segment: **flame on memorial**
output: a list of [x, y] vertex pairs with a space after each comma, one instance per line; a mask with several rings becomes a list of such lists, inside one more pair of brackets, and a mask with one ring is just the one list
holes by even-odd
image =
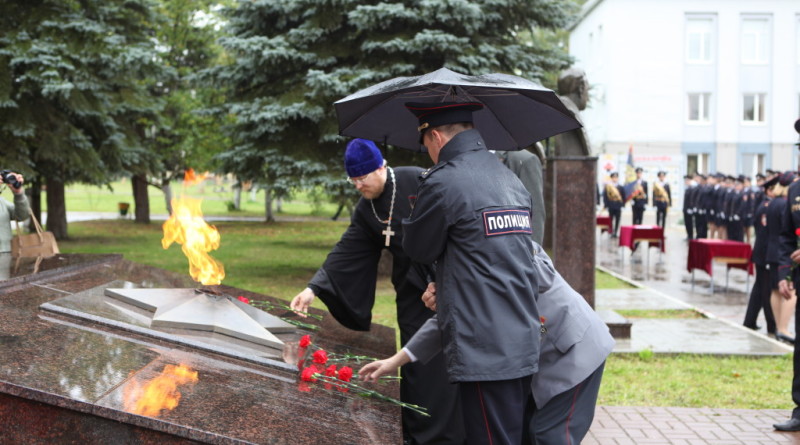
[[[204, 220], [201, 209], [202, 200], [185, 197], [171, 200], [173, 213], [163, 226], [162, 248], [167, 249], [173, 242], [182, 245], [182, 250], [190, 262], [190, 274], [194, 280], [206, 285], [220, 284], [225, 275], [223, 265], [207, 253], [216, 249], [220, 246], [220, 235], [216, 227], [208, 225]], [[191, 169], [186, 171], [184, 184], [202, 180], [204, 176], [197, 177]]]
[[198, 382], [198, 373], [184, 364], [176, 365], [166, 364], [161, 374], [141, 385], [133, 379], [125, 388], [124, 395], [124, 409], [134, 414], [152, 417], [158, 417], [164, 409], [170, 411], [179, 405], [181, 397], [179, 386]]

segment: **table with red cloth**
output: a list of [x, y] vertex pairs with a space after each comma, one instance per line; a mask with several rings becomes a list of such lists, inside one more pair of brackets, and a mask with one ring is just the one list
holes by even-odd
[[[713, 261], [724, 262], [727, 267], [726, 272], [731, 268], [737, 268], [747, 271], [747, 285], [749, 288], [749, 275], [754, 274], [754, 267], [751, 260], [752, 248], [749, 243], [729, 240], [711, 239], [698, 239], [689, 241], [688, 257], [687, 264], [687, 271], [692, 272], [692, 285], [694, 285], [694, 269], [701, 269], [708, 273], [711, 278], [711, 288], [712, 294], [714, 289], [713, 272]], [[726, 275], [726, 288], [727, 286], [727, 273]]]
[[687, 271], [691, 272], [694, 269], [701, 269], [705, 271], [710, 275], [713, 275], [712, 261], [715, 257], [732, 258], [739, 259], [741, 262], [727, 262], [729, 268], [737, 268], [745, 270], [751, 275], [753, 274], [753, 264], [751, 260], [752, 248], [749, 243], [729, 240], [711, 239], [697, 239], [695, 240], [690, 240], [688, 254]]
[[610, 216], [596, 215], [596, 226], [601, 228], [601, 232], [611, 232], [612, 224]]
[[665, 251], [664, 235], [663, 228], [657, 225], [628, 225], [620, 227], [619, 242], [620, 247], [627, 247], [634, 251], [636, 243], [646, 241], [650, 247], [660, 247], [662, 253]]

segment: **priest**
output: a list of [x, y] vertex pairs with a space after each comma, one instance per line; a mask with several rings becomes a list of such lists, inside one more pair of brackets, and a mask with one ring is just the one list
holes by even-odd
[[[430, 277], [426, 268], [411, 261], [402, 248], [401, 219], [409, 217], [420, 174], [424, 170], [417, 167], [391, 167], [387, 165], [378, 148], [371, 140], [355, 139], [347, 145], [344, 164], [349, 180], [363, 196], [356, 206], [349, 226], [305, 289], [292, 299], [290, 306], [295, 310], [305, 312], [316, 297], [320, 298], [337, 321], [344, 326], [356, 330], [369, 331], [377, 281], [378, 265], [383, 250], [388, 249], [392, 256], [392, 281], [396, 294], [397, 316], [403, 346], [434, 313], [426, 308], [421, 298]], [[401, 400], [427, 408], [431, 417], [424, 417], [409, 410], [403, 410], [404, 444], [458, 444], [464, 442], [463, 424], [455, 386], [449, 384], [442, 355], [426, 364], [410, 363], [401, 368]]]

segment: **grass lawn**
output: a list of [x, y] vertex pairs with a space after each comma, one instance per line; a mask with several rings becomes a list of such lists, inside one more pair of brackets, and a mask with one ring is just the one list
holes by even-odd
[[[241, 211], [228, 211], [228, 203], [233, 201], [233, 193], [231, 184], [223, 181], [219, 184], [207, 179], [203, 184], [184, 187], [180, 181], [173, 183], [172, 188], [173, 197], [187, 196], [203, 199], [202, 209], [205, 215], [265, 216], [264, 191], [259, 189], [255, 194], [247, 191], [242, 192], [240, 201]], [[124, 179], [114, 182], [108, 187], [101, 187], [86, 185], [71, 185], [64, 190], [68, 211], [79, 212], [117, 212], [119, 202], [133, 203], [130, 181]], [[332, 216], [336, 210], [336, 206], [327, 202], [313, 203], [307, 192], [301, 191], [294, 194], [293, 198], [283, 202], [280, 214], [286, 215], [315, 216]], [[151, 214], [167, 214], [163, 191], [154, 187], [148, 187], [148, 192]], [[42, 199], [43, 210], [46, 210], [46, 200], [44, 195]]]
[[[639, 355], [614, 354], [608, 359], [600, 395], [599, 404], [628, 406], [643, 405], [736, 408], [791, 408], [790, 386], [792, 365], [790, 356], [756, 358], [699, 356], [695, 355], [663, 356], [642, 351]], [[313, 220], [301, 222], [262, 223], [240, 222], [220, 223], [216, 225], [221, 235], [221, 247], [211, 254], [225, 265], [226, 273], [225, 284], [289, 300], [305, 286], [347, 226], [347, 221]], [[58, 243], [63, 253], [122, 253], [126, 259], [188, 275], [188, 264], [178, 245], [163, 250], [160, 243], [162, 235], [161, 224], [139, 225], [129, 220], [70, 223], [69, 228], [70, 239]], [[396, 327], [394, 296], [388, 277], [379, 282], [373, 321]], [[609, 275], [597, 272], [598, 287], [617, 288], [629, 286]], [[665, 314], [661, 312], [654, 314], [643, 313], [629, 314], [634, 316], [679, 317], [691, 316], [685, 313]], [[324, 308], [317, 300], [315, 307]]]

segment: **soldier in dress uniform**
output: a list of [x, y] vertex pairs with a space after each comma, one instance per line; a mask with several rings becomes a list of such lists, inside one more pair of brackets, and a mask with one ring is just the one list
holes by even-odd
[[728, 205], [727, 209], [728, 221], [728, 239], [741, 242], [744, 240], [744, 225], [749, 203], [748, 195], [744, 190], [744, 176], [740, 175], [734, 179], [734, 186], [728, 196]]
[[715, 190], [715, 200], [716, 214], [715, 218], [716, 228], [716, 238], [721, 239], [727, 239], [727, 225], [726, 202], [728, 193], [732, 187], [732, 177], [720, 173], [718, 174], [720, 187]]
[[686, 174], [688, 175], [684, 175], [684, 187], [683, 210], [683, 218], [688, 240], [694, 239], [695, 215], [694, 200], [698, 189], [698, 185], [694, 180], [693, 176]]
[[706, 176], [698, 173], [695, 173], [694, 180], [698, 185], [694, 194], [692, 204], [695, 227], [695, 231], [696, 239], [703, 239], [708, 237], [708, 223], [707, 216], [708, 210], [705, 206], [706, 198], [711, 188], [707, 183]]
[[767, 333], [774, 335], [776, 331], [776, 324], [771, 304], [771, 284], [767, 260], [768, 242], [769, 234], [767, 228], [767, 211], [773, 195], [773, 188], [778, 182], [779, 177], [775, 176], [768, 181], [760, 183], [764, 190], [764, 198], [754, 212], [754, 220], [755, 242], [753, 246], [751, 259], [755, 266], [755, 280], [749, 298], [743, 325], [754, 330], [760, 329], [756, 324], [759, 312], [763, 309], [766, 322]]
[[609, 180], [605, 185], [603, 191], [603, 206], [607, 209], [612, 222], [611, 235], [612, 238], [616, 238], [620, 224], [621, 212], [624, 205], [624, 200], [625, 192], [623, 187], [618, 184], [618, 172], [610, 172]]
[[656, 208], [656, 224], [663, 228], [666, 226], [666, 218], [668, 209], [671, 205], [671, 193], [669, 184], [665, 181], [666, 173], [665, 171], [659, 171], [657, 174], [657, 180], [654, 184], [653, 197], [653, 204]]
[[642, 179], [643, 170], [640, 166], [635, 169], [636, 176], [636, 180], [632, 194], [632, 225], [642, 225], [643, 217], [648, 199], [648, 184], [646, 180]]

